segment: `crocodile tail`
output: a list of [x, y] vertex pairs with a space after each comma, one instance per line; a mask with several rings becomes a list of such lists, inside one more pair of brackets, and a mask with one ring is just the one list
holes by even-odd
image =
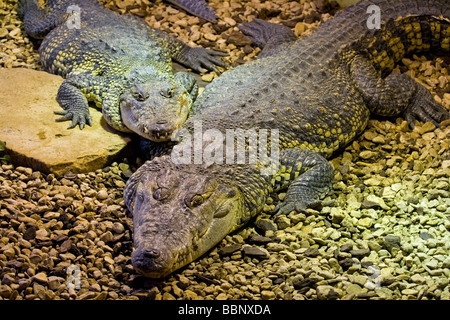
[[186, 11], [190, 13], [206, 20], [213, 23], [217, 23], [217, 17], [216, 13], [205, 1], [201, 0], [166, 0], [169, 2]]
[[[362, 50], [382, 76], [388, 75], [402, 58], [413, 53], [436, 50], [450, 51], [450, 3], [446, 0], [440, 0], [436, 1], [430, 0], [404, 0], [390, 4], [386, 4], [382, 1], [373, 1], [374, 4], [378, 3], [380, 9], [380, 15], [384, 23], [380, 26], [366, 33], [356, 46], [360, 51]], [[366, 23], [368, 28], [374, 21]], [[382, 15], [386, 15], [385, 19]]]
[[438, 50], [449, 51], [450, 35], [450, 22], [436, 17], [426, 16], [409, 16], [388, 23], [382, 28], [371, 34], [367, 34], [361, 41], [360, 46], [365, 54], [382, 76], [385, 76], [393, 70], [396, 64], [404, 57], [413, 53], [424, 52], [432, 50]]

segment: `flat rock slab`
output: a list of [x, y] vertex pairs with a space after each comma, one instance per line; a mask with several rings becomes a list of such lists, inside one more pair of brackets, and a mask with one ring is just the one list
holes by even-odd
[[90, 108], [93, 123], [92, 127], [87, 126], [82, 130], [77, 127], [73, 129], [66, 129], [71, 122], [55, 122], [57, 116], [52, 112], [62, 110], [56, 101], [56, 95], [63, 78], [41, 71], [15, 68], [17, 69], [0, 69], [0, 140], [6, 141], [7, 152], [10, 154], [12, 163], [29, 167], [44, 172], [62, 175], [68, 172], [76, 173], [89, 172], [105, 167], [118, 157], [124, 155], [131, 144], [132, 136], [120, 133], [109, 127], [103, 118], [100, 110]]

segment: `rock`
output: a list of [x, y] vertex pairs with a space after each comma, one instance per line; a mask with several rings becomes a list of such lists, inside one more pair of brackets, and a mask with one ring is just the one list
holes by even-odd
[[218, 250], [219, 255], [224, 256], [230, 255], [237, 251], [241, 249], [242, 245], [240, 244], [233, 244], [231, 245], [230, 245], [223, 247]]
[[272, 242], [273, 240], [270, 238], [258, 235], [253, 235], [249, 237], [248, 242], [253, 244], [262, 245]]
[[251, 40], [250, 40], [243, 35], [240, 31], [232, 31], [231, 33], [227, 34], [222, 34], [222, 37], [228, 41], [228, 42], [233, 44], [237, 46], [242, 46], [250, 45], [252, 44]]
[[316, 257], [320, 254], [318, 249], [316, 248], [308, 248], [303, 254], [307, 257]]
[[122, 152], [127, 146], [131, 140], [129, 136], [115, 131], [108, 126], [102, 117], [101, 112], [91, 107], [90, 112], [93, 119], [93, 127], [88, 126], [81, 131], [78, 127], [71, 130], [67, 130], [68, 122], [56, 122], [53, 111], [62, 110], [55, 99], [57, 91], [63, 80], [61, 77], [34, 70], [15, 68], [15, 69], [0, 69], [0, 96], [2, 96], [2, 108], [0, 108], [0, 137], [6, 141], [6, 147], [14, 164], [27, 166], [40, 171], [62, 175], [69, 171], [73, 173], [88, 172], [104, 167]]
[[321, 285], [316, 287], [317, 298], [320, 300], [334, 300], [340, 298], [340, 294], [336, 291], [336, 289], [329, 285]]
[[426, 133], [430, 132], [436, 129], [436, 127], [433, 123], [429, 122], [427, 122], [422, 125], [423, 126], [417, 126], [416, 130], [422, 135]]
[[368, 150], [363, 150], [365, 151], [362, 151], [359, 155], [361, 158], [367, 160], [367, 159], [371, 159], [377, 156], [378, 154], [378, 152], [376, 152]]
[[273, 291], [263, 290], [261, 292], [261, 298], [264, 300], [272, 300], [276, 298], [276, 296], [274, 292]]
[[351, 250], [350, 253], [353, 257], [360, 259], [365, 258], [363, 257], [369, 256], [370, 252], [370, 250], [366, 249], [357, 249], [355, 250]]
[[305, 31], [306, 29], [306, 25], [302, 22], [298, 22], [295, 26], [295, 27], [294, 31], [296, 36], [298, 37], [302, 35]]
[[242, 249], [245, 255], [258, 258], [268, 258], [269, 256], [269, 254], [266, 249], [249, 246], [244, 246], [243, 249]]
[[295, 289], [300, 290], [304, 288], [311, 288], [315, 286], [315, 285], [319, 280], [318, 278], [312, 277], [307, 277], [309, 278], [301, 279], [294, 279], [293, 281], [293, 285]]
[[271, 230], [275, 231], [277, 228], [275, 224], [270, 220], [266, 219], [260, 219], [255, 222], [255, 227], [263, 232], [265, 232]]
[[390, 251], [395, 247], [399, 248], [400, 247], [401, 239], [399, 236], [389, 234], [385, 236], [384, 241], [384, 245], [386, 248], [386, 249]]
[[227, 300], [228, 298], [226, 294], [225, 293], [221, 293], [217, 295], [215, 299], [218, 300]]
[[283, 215], [279, 216], [278, 216], [275, 221], [279, 230], [285, 229], [291, 225], [291, 220], [287, 217]]
[[439, 268], [438, 267], [439, 262], [435, 259], [431, 259], [431, 260], [425, 262], [425, 264], [428, 268], [433, 269]]
[[431, 233], [425, 232], [421, 232], [419, 235], [420, 238], [424, 240], [426, 240], [434, 238], [433, 235], [429, 234]]
[[39, 284], [36, 281], [33, 285], [33, 288], [34, 294], [42, 300], [46, 298], [45, 297], [46, 290], [44, 286]]
[[358, 226], [360, 226], [364, 228], [370, 228], [372, 225], [373, 224], [373, 220], [371, 218], [365, 217], [367, 218], [363, 218], [359, 220], [358, 221]]
[[41, 283], [45, 283], [46, 284], [48, 283], [48, 279], [46, 273], [42, 272], [39, 273], [34, 276], [33, 275], [33, 279]]
[[411, 280], [415, 283], [422, 284], [426, 283], [426, 279], [422, 276], [419, 274], [413, 274], [415, 275], [411, 276]]
[[103, 189], [102, 189], [98, 191], [96, 197], [97, 195], [97, 199], [102, 200], [103, 200], [107, 199], [109, 195], [108, 194], [107, 190]]

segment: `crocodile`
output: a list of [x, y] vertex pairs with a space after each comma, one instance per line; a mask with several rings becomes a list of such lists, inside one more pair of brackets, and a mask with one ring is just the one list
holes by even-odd
[[[303, 212], [310, 207], [320, 209], [324, 197], [330, 189], [334, 178], [333, 168], [328, 160], [363, 132], [371, 114], [384, 117], [404, 116], [412, 129], [417, 121], [429, 121], [439, 126], [442, 121], [450, 118], [449, 112], [437, 102], [426, 88], [405, 74], [392, 72], [396, 64], [405, 56], [419, 51], [449, 51], [450, 33], [450, 5], [448, 0], [374, 0], [360, 2], [341, 11], [318, 27], [312, 34], [298, 40], [287, 26], [256, 20], [239, 26], [243, 33], [263, 48], [258, 59], [227, 71], [207, 85], [193, 105], [193, 114], [173, 138], [177, 142], [169, 153], [145, 162], [127, 181], [124, 192], [124, 200], [133, 217], [134, 229], [134, 249], [131, 262], [137, 272], [151, 278], [162, 278], [199, 257], [219, 243], [226, 235], [242, 227], [262, 211], [268, 197], [272, 193], [287, 188], [285, 199], [274, 208], [274, 214], [287, 214], [293, 211]], [[370, 12], [374, 8], [379, 9], [380, 25], [373, 29]]]
[[181, 126], [187, 118], [190, 108], [198, 93], [198, 85], [194, 76], [186, 72], [172, 73], [172, 59], [191, 68], [196, 71], [217, 70], [216, 66], [227, 66], [221, 59], [226, 53], [198, 47], [192, 47], [162, 31], [152, 28], [143, 19], [130, 15], [122, 15], [106, 8], [95, 0], [49, 0], [47, 9], [41, 9], [35, 0], [19, 0], [18, 11], [23, 18], [25, 30], [29, 36], [43, 40], [39, 48], [40, 58], [44, 70], [65, 78], [57, 93], [57, 100], [63, 110], [54, 113], [63, 115], [55, 121], [72, 121], [69, 128], [91, 125], [88, 101], [93, 101], [97, 107], [101, 108], [104, 119], [113, 128], [122, 132], [134, 132], [146, 139], [157, 142], [168, 140], [172, 132]]
[[205, 1], [201, 0], [167, 0], [167, 1], [180, 8], [190, 13], [208, 21], [216, 24], [218, 18], [215, 10], [210, 7]]

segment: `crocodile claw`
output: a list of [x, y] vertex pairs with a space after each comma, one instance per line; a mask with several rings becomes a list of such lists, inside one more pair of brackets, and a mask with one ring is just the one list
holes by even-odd
[[291, 213], [289, 212], [295, 211], [299, 213], [308, 213], [307, 210], [309, 208], [319, 209], [323, 206], [323, 202], [320, 200], [313, 199], [315, 200], [305, 201], [303, 201], [299, 200], [300, 201], [287, 202], [285, 201], [277, 205], [274, 209], [274, 216], [281, 215], [285, 215]]
[[188, 66], [194, 70], [198, 72], [205, 72], [208, 70], [218, 71], [216, 66], [227, 67], [228, 65], [226, 62], [222, 61], [220, 57], [228, 56], [228, 54], [223, 52], [212, 50], [207, 49], [200, 47], [193, 48], [189, 48], [182, 61], [184, 63]]
[[440, 127], [439, 123], [447, 119], [450, 119], [450, 113], [434, 100], [430, 92], [425, 88], [420, 86], [416, 95], [416, 100], [405, 110], [404, 114], [410, 128], [414, 129], [416, 119], [425, 122], [429, 122], [433, 123], [436, 127]]
[[62, 117], [56, 119], [55, 121], [60, 122], [65, 121], [72, 120], [72, 122], [68, 129], [71, 129], [79, 125], [80, 129], [83, 129], [86, 124], [90, 126], [92, 126], [92, 119], [90, 115], [88, 114], [78, 114], [71, 111], [68, 111], [65, 110], [61, 111], [54, 111], [54, 113], [58, 115], [62, 115]]

